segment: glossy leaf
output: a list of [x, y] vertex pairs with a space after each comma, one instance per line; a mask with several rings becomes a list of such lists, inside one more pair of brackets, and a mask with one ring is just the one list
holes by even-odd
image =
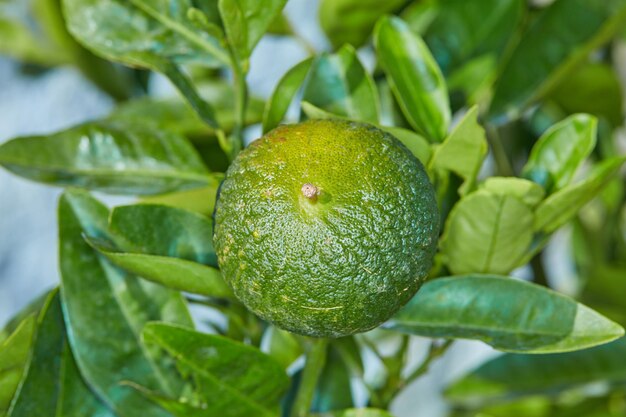
[[161, 205], [147, 204], [139, 204], [117, 207], [112, 211], [109, 221], [110, 230], [117, 237], [123, 238], [120, 243], [124, 249], [132, 252], [179, 258], [206, 265], [217, 267], [217, 258], [212, 241], [213, 227], [211, 219], [193, 212]]
[[250, 56], [255, 46], [267, 30], [272, 22], [279, 16], [287, 0], [219, 0], [218, 4], [220, 13], [229, 42], [235, 48], [240, 58], [244, 59]]
[[132, 65], [152, 68], [154, 61], [162, 60], [175, 63], [200, 62], [211, 65], [228, 62], [227, 54], [216, 39], [205, 32], [188, 18], [187, 11], [193, 4], [188, 0], [177, 0], [173, 2], [137, 0], [124, 1], [116, 0], [62, 0], [68, 27], [73, 36], [91, 50], [109, 59]]
[[141, 391], [176, 416], [215, 416], [232, 417], [245, 415], [270, 416], [288, 385], [288, 379], [280, 365], [255, 348], [218, 336], [200, 333], [180, 327], [159, 323], [151, 323], [144, 328], [143, 337], [146, 344], [158, 347], [164, 350], [175, 359], [179, 367], [185, 369], [193, 376], [199, 400], [194, 403], [182, 399], [178, 400], [157, 395], [145, 390]]
[[545, 233], [549, 233], [559, 228], [573, 218], [580, 209], [598, 195], [610, 181], [619, 171], [624, 162], [626, 162], [626, 157], [614, 157], [605, 160], [597, 165], [587, 178], [577, 183], [569, 185], [554, 193], [542, 202], [537, 208], [534, 223], [534, 229]]
[[447, 88], [442, 74], [430, 52], [421, 38], [413, 33], [405, 22], [395, 17], [383, 17], [377, 24], [374, 34], [374, 40], [380, 64], [386, 72], [393, 92], [405, 116], [410, 123], [412, 127], [432, 141], [440, 141], [446, 136], [451, 119]]
[[283, 119], [294, 97], [304, 82], [313, 62], [313, 58], [308, 58], [291, 68], [281, 79], [278, 83], [272, 95], [266, 104], [263, 120], [263, 132], [266, 133], [276, 127]]
[[410, 130], [397, 127], [385, 126], [377, 126], [382, 130], [394, 136], [408, 148], [414, 156], [416, 156], [425, 167], [431, 158], [432, 154], [432, 150], [428, 141], [420, 135]]
[[526, 107], [547, 94], [582, 61], [586, 59], [591, 51], [609, 40], [623, 25], [626, 15], [626, 4], [620, 0], [557, 0], [542, 12], [540, 16], [523, 35], [519, 43], [502, 71], [496, 86], [490, 110], [490, 118], [500, 121], [519, 116]]
[[330, 55], [326, 54], [321, 56], [313, 62], [304, 88], [303, 99], [319, 108], [334, 114], [352, 119], [374, 123], [378, 123], [379, 109], [375, 83], [362, 65], [353, 46], [345, 45], [335, 54]]
[[439, 171], [449, 171], [453, 172], [463, 179], [465, 183], [458, 189], [462, 196], [473, 189], [478, 172], [488, 151], [488, 146], [484, 130], [477, 122], [478, 109], [475, 105], [467, 113], [442, 144], [436, 147], [432, 157], [428, 165], [430, 170]]
[[302, 346], [292, 333], [282, 330], [274, 326], [268, 326], [268, 327], [263, 336], [261, 347], [262, 351], [277, 362], [282, 365], [284, 369], [288, 369], [304, 352]]
[[319, 20], [321, 26], [334, 48], [337, 49], [345, 44], [350, 44], [357, 48], [364, 45], [368, 39], [379, 17], [383, 15], [393, 13], [408, 2], [405, 0], [389, 0], [385, 1], [373, 0], [321, 0], [319, 8]]
[[10, 407], [7, 417], [17, 417], [48, 416], [63, 417], [67, 416], [80, 417], [112, 417], [113, 415], [94, 395], [85, 384], [76, 367], [67, 343], [65, 329], [58, 291], [55, 290], [48, 298], [38, 318], [36, 331], [34, 337], [32, 352], [29, 357], [25, 372]]
[[354, 409], [350, 409], [338, 411], [330, 413], [315, 414], [314, 417], [393, 417], [390, 413], [384, 410], [377, 409], [371, 408], [356, 408]]
[[467, 196], [457, 203], [448, 217], [441, 243], [441, 254], [450, 271], [455, 274], [474, 273], [492, 273], [507, 274], [519, 265], [531, 243], [533, 236], [533, 214], [530, 207], [516, 197], [506, 194], [496, 194], [482, 190]]
[[0, 415], [6, 412], [17, 389], [21, 380], [30, 355], [31, 346], [36, 323], [36, 318], [33, 314], [24, 319], [13, 333], [0, 346]]
[[541, 185], [550, 193], [562, 188], [570, 183], [578, 169], [593, 150], [596, 142], [597, 128], [597, 118], [584, 114], [576, 114], [550, 127], [539, 139], [533, 147], [528, 161], [521, 172], [523, 176], [536, 182]]
[[505, 354], [482, 365], [451, 385], [446, 392], [447, 397], [456, 403], [475, 404], [484, 402], [538, 394], [551, 395], [579, 386], [584, 386], [596, 383], [622, 383], [626, 381], [626, 339], [622, 338], [609, 344], [582, 351], [551, 355], [531, 355]]
[[523, 202], [531, 208], [537, 206], [543, 199], [545, 195], [544, 189], [539, 185], [534, 182], [525, 179], [513, 177], [490, 177], [480, 184], [479, 189], [487, 191], [491, 194], [500, 195], [508, 195], [516, 198]]
[[214, 129], [204, 123], [200, 117], [193, 111], [189, 105], [182, 101], [177, 99], [167, 99], [139, 98], [122, 104], [116, 107], [108, 118], [114, 122], [123, 122], [127, 124], [138, 123], [185, 136], [190, 137], [214, 134]]
[[424, 38], [435, 58], [444, 72], [448, 72], [452, 69], [456, 68], [469, 59], [485, 53], [500, 55], [520, 22], [524, 5], [522, 0], [484, 0], [480, 2], [459, 0], [440, 1], [437, 16], [429, 27]]
[[326, 412], [336, 410], [343, 410], [354, 406], [353, 398], [350, 381], [350, 373], [340, 354], [331, 346], [329, 349], [325, 365], [320, 375], [319, 380], [312, 404], [312, 412]]
[[624, 117], [621, 89], [621, 84], [617, 73], [610, 64], [594, 62], [585, 65], [563, 80], [548, 97], [568, 113], [588, 113], [605, 119], [615, 126], [621, 125]]
[[89, 241], [91, 245], [114, 264], [128, 272], [175, 290], [208, 296], [234, 298], [231, 290], [225, 283], [221, 274], [218, 269], [182, 259], [163, 256], [150, 255], [122, 252], [93, 241]]
[[511, 352], [544, 353], [564, 352], [582, 349], [609, 342], [622, 336], [625, 332], [620, 326], [585, 306], [560, 294], [541, 286], [503, 276], [468, 275], [457, 277], [441, 278], [427, 282], [406, 306], [387, 323], [385, 327], [403, 332], [427, 337], [464, 338], [481, 340], [497, 349]]
[[190, 0], [159, 1], [135, 0], [62, 0], [68, 29], [75, 38], [91, 51], [110, 60], [121, 62], [128, 65], [148, 68], [165, 74], [185, 97], [206, 123], [215, 128], [218, 127], [213, 108], [200, 98], [194, 86], [180, 69], [179, 64], [193, 62], [211, 66], [216, 66], [229, 63], [229, 57], [220, 44], [220, 40], [210, 35], [195, 22], [189, 20], [188, 10], [193, 6]]
[[64, 312], [71, 347], [81, 373], [92, 388], [108, 405], [124, 416], [165, 416], [164, 412], [151, 404], [140, 395], [128, 387], [119, 384], [123, 381], [132, 381], [169, 394], [177, 393], [181, 388], [176, 376], [169, 372], [165, 360], [154, 351], [143, 349], [138, 339], [146, 322], [153, 320], [164, 320], [192, 327], [192, 322], [181, 294], [124, 273], [99, 255], [84, 241], [83, 236], [107, 238], [107, 219], [109, 215], [107, 208], [84, 192], [73, 191], [64, 193], [59, 204], [60, 254], [60, 264]]
[[[206, 142], [209, 135], [215, 141], [216, 130], [204, 122], [187, 103], [178, 98], [160, 99], [143, 97], [126, 102], [116, 107], [109, 117], [111, 120], [146, 125], [186, 136], [194, 142]], [[231, 132], [235, 123], [235, 118], [232, 110], [234, 105], [234, 87], [221, 80], [199, 83], [199, 93], [203, 99], [211, 103], [215, 108], [215, 116], [221, 129], [227, 132]], [[264, 103], [256, 97], [249, 97], [245, 120], [246, 125], [255, 124], [261, 121]]]
[[195, 212], [207, 216], [211, 216], [215, 206], [219, 184], [215, 183], [210, 186], [179, 192], [154, 196], [150, 196], [142, 198], [141, 202], [148, 204], [158, 204]]
[[63, 186], [76, 186], [115, 194], [148, 195], [206, 186], [218, 180], [207, 171], [197, 153], [184, 137], [136, 125], [106, 122], [92, 122], [51, 135], [17, 138], [0, 146], [0, 164], [14, 173], [32, 180]]

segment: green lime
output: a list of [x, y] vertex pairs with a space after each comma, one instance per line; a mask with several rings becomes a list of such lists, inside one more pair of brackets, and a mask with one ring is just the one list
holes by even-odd
[[434, 192], [423, 166], [396, 138], [369, 124], [335, 120], [320, 120], [280, 126], [254, 142], [241, 152], [227, 171], [216, 207], [214, 242], [223, 276], [238, 298], [252, 311], [264, 319], [292, 332], [317, 337], [339, 337], [369, 330], [376, 327], [389, 318], [414, 295], [430, 269], [438, 238], [439, 218]]

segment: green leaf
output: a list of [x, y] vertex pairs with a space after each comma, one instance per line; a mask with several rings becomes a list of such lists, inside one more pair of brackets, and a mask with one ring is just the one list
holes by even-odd
[[205, 334], [183, 328], [162, 323], [150, 323], [144, 329], [143, 336], [145, 343], [163, 349], [177, 362], [178, 366], [187, 370], [193, 377], [196, 387], [197, 401], [191, 402], [182, 398], [177, 400], [170, 397], [160, 396], [140, 388], [141, 392], [178, 417], [195, 416], [215, 416], [232, 417], [248, 415], [261, 416], [271, 416], [287, 386], [289, 381], [281, 366], [256, 348], [242, 344], [220, 336]]
[[120, 123], [102, 121], [88, 123], [51, 135], [18, 138], [0, 145], [0, 164], [14, 173], [35, 181], [64, 186], [76, 186], [115, 194], [142, 195], [156, 194], [205, 186], [217, 182], [217, 178], [209, 173], [197, 153], [184, 137], [155, 129]]
[[428, 165], [430, 171], [449, 171], [453, 172], [463, 179], [464, 183], [459, 189], [460, 195], [464, 195], [473, 189], [477, 175], [488, 152], [488, 146], [484, 130], [477, 121], [478, 113], [478, 109], [475, 105], [467, 113], [441, 145], [437, 146]]
[[301, 345], [292, 333], [280, 329], [274, 326], [268, 326], [265, 332], [261, 343], [262, 349], [266, 354], [272, 358], [278, 363], [282, 365], [284, 369], [287, 369], [304, 353]]
[[397, 127], [385, 126], [377, 126], [382, 130], [392, 135], [405, 145], [421, 163], [425, 166], [428, 164], [432, 154], [432, 150], [428, 141], [420, 135], [410, 130]]
[[234, 298], [231, 290], [225, 283], [221, 274], [218, 269], [206, 266], [179, 258], [123, 252], [107, 246], [91, 239], [89, 243], [112, 263], [133, 274], [172, 289], [206, 296]]
[[315, 417], [394, 417], [390, 414], [384, 410], [369, 408], [358, 408], [350, 409], [338, 411], [331, 413], [314, 414]]
[[113, 122], [122, 122], [126, 124], [140, 124], [144, 126], [148, 125], [158, 129], [189, 137], [193, 137], [211, 135], [215, 133], [214, 129], [204, 123], [200, 117], [193, 111], [189, 105], [178, 99], [157, 99], [144, 97], [126, 102], [116, 107], [108, 117]]
[[165, 205], [189, 211], [193, 211], [206, 216], [211, 216], [214, 210], [217, 196], [217, 191], [219, 184], [215, 183], [210, 186], [179, 192], [154, 196], [145, 197], [141, 199], [141, 203]]
[[193, 326], [184, 300], [180, 294], [122, 272], [96, 253], [83, 239], [83, 235], [107, 238], [107, 221], [109, 214], [107, 208], [84, 192], [71, 191], [63, 194], [59, 203], [60, 263], [64, 312], [71, 347], [82, 375], [95, 392], [112, 408], [124, 416], [165, 416], [164, 412], [152, 405], [140, 395], [128, 387], [119, 384], [123, 381], [132, 381], [169, 394], [176, 394], [182, 388], [177, 376], [167, 370], [167, 361], [154, 351], [142, 347], [138, 339], [146, 322], [153, 320], [163, 320], [188, 326]]
[[459, 92], [463, 93], [468, 104], [479, 104], [486, 101], [490, 98], [491, 91], [491, 87], [496, 77], [497, 65], [496, 55], [491, 54], [485, 54], [468, 61], [457, 69], [453, 71], [447, 79], [448, 88], [452, 95]]
[[27, 24], [21, 22], [2, 10], [2, 5], [0, 5], [0, 51], [2, 55], [6, 55], [22, 61], [46, 66], [57, 65], [67, 62], [68, 57], [65, 56], [45, 40], [39, 39], [33, 34]]
[[522, 171], [523, 176], [536, 182], [544, 187], [549, 194], [562, 188], [570, 183], [578, 169], [593, 150], [595, 146], [597, 133], [597, 118], [584, 114], [576, 114], [554, 125], [544, 133], [533, 147], [528, 160]]
[[407, 24], [397, 17], [384, 17], [379, 20], [374, 33], [374, 40], [380, 64], [386, 72], [393, 92], [405, 116], [410, 123], [412, 127], [432, 141], [440, 141], [446, 136], [450, 122], [451, 117], [447, 90], [443, 76], [433, 57], [423, 41], [420, 37], [412, 33]]
[[604, 63], [593, 62], [585, 65], [563, 80], [554, 90], [548, 99], [553, 101], [569, 114], [585, 112], [606, 119], [614, 126], [620, 126], [624, 117], [621, 90], [621, 84], [617, 73], [612, 66]]
[[442, 257], [453, 274], [476, 273], [490, 273], [505, 274], [519, 266], [533, 238], [533, 214], [530, 207], [514, 196], [507, 194], [495, 194], [482, 189], [465, 197], [453, 208], [446, 222], [445, 230], [440, 243]]
[[505, 354], [482, 365], [451, 385], [447, 390], [446, 396], [456, 403], [474, 405], [485, 402], [538, 394], [551, 395], [579, 386], [585, 386], [595, 383], [626, 383], [626, 339], [622, 338], [609, 344], [582, 351], [551, 355], [531, 355]]
[[109, 221], [110, 230], [117, 237], [121, 237], [122, 249], [133, 252], [154, 255], [174, 257], [184, 259], [205, 265], [217, 267], [217, 258], [212, 241], [213, 227], [211, 219], [193, 212], [160, 205], [144, 204], [117, 207], [112, 211]]
[[407, 333], [429, 337], [464, 338], [481, 340], [497, 349], [511, 352], [544, 353], [566, 352], [590, 347], [609, 342], [624, 335], [624, 330], [620, 326], [585, 306], [567, 297], [541, 286], [507, 277], [482, 275], [469, 275], [465, 276], [441, 278], [427, 282], [406, 306], [387, 323], [385, 327]]
[[8, 410], [9, 406], [22, 378], [28, 360], [36, 323], [36, 319], [35, 315], [30, 315], [23, 320], [12, 334], [0, 346], [0, 413], [4, 413]]
[[[144, 97], [129, 101], [118, 106], [109, 116], [110, 120], [137, 124], [146, 125], [186, 136], [194, 142], [206, 142], [208, 137], [215, 141], [216, 130], [204, 122], [191, 107], [179, 98], [161, 99]], [[232, 109], [234, 105], [234, 88], [224, 80], [201, 81], [198, 87], [200, 96], [215, 107], [215, 116], [221, 129], [225, 132], [231, 132], [234, 127], [235, 119]], [[264, 102], [254, 97], [249, 98], [245, 120], [246, 125], [255, 124], [261, 122], [264, 106]]]
[[187, 12], [192, 6], [191, 0], [156, 1], [136, 0], [62, 0], [68, 29], [73, 36], [88, 49], [105, 58], [132, 66], [144, 67], [161, 72], [168, 77], [205, 121], [214, 128], [218, 128], [213, 108], [201, 99], [193, 85], [177, 65], [191, 62], [212, 66], [230, 63], [230, 59], [218, 40], [208, 34], [194, 22], [189, 20]]
[[544, 189], [536, 183], [525, 179], [513, 177], [490, 177], [479, 185], [479, 190], [484, 190], [492, 194], [499, 195], [508, 195], [516, 198], [523, 202], [527, 205], [532, 208], [538, 205], [543, 199], [545, 195]]
[[66, 343], [62, 359], [63, 363], [63, 367], [61, 371], [60, 390], [61, 395], [57, 412], [57, 417], [116, 417], [114, 413], [92, 392], [83, 379], [67, 342]]
[[66, 334], [58, 291], [54, 290], [48, 298], [37, 320], [37, 326], [34, 337], [32, 351], [29, 356], [25, 371], [8, 413], [6, 417], [17, 417], [48, 416], [64, 417], [68, 416], [79, 417], [112, 417], [113, 415], [95, 396], [85, 384], [77, 370], [67, 343]]
[[193, 4], [188, 0], [158, 1], [132, 0], [127, 1], [115, 0], [62, 0], [69, 31], [75, 38], [89, 49], [111, 60], [119, 61], [129, 65], [153, 68], [153, 62], [162, 60], [173, 63], [199, 62], [210, 65], [229, 63], [228, 55], [216, 39], [209, 35], [188, 19], [187, 11]]
[[490, 118], [499, 121], [504, 121], [508, 118], [517, 118], [525, 108], [545, 96], [581, 63], [588, 57], [589, 53], [612, 38], [615, 33], [622, 27], [626, 16], [626, 4], [621, 0], [557, 0], [542, 12], [539, 17], [522, 36], [519, 43], [504, 67], [497, 82], [490, 110]]
[[345, 45], [335, 54], [330, 55], [324, 54], [314, 61], [308, 75], [303, 94], [303, 99], [321, 109], [342, 117], [373, 123], [378, 123], [379, 113], [379, 107], [375, 84], [370, 76], [362, 65], [353, 46]]
[[266, 133], [276, 127], [283, 119], [294, 97], [303, 83], [313, 62], [313, 58], [307, 58], [290, 69], [280, 80], [270, 98], [266, 104], [263, 120], [263, 133]]
[[146, 204], [116, 207], [110, 216], [109, 227], [117, 247], [108, 246], [96, 240], [90, 240], [90, 244], [115, 264], [131, 273], [174, 289], [210, 296], [232, 298], [233, 294], [224, 281], [217, 267], [217, 259], [212, 241], [213, 228], [211, 219], [192, 212], [166, 206]]
[[237, 52], [241, 59], [245, 59], [250, 56], [255, 46], [267, 30], [272, 22], [279, 16], [287, 0], [219, 0], [218, 4], [220, 13], [228, 39], [231, 45]]
[[345, 44], [350, 44], [357, 48], [363, 46], [371, 35], [372, 30], [380, 16], [396, 12], [407, 3], [407, 0], [389, 0], [385, 1], [373, 0], [322, 0], [319, 7], [319, 20], [321, 26], [334, 48], [337, 49]]
[[325, 365], [320, 375], [319, 380], [312, 404], [312, 411], [317, 412], [325, 412], [349, 408], [354, 406], [353, 398], [350, 381], [350, 373], [345, 362], [337, 351], [331, 346], [329, 349]]
[[486, 53], [501, 55], [504, 49], [520, 22], [524, 5], [522, 0], [484, 0], [479, 2], [460, 0], [449, 0], [440, 2], [437, 16], [429, 27], [425, 36], [425, 40], [442, 70], [447, 73], [470, 59]]
[[569, 185], [552, 194], [539, 205], [536, 210], [534, 224], [534, 230], [549, 233], [559, 228], [573, 218], [582, 207], [596, 197], [619, 171], [621, 167], [626, 160], [626, 156], [620, 156], [607, 159], [598, 164], [586, 179], [574, 184]]

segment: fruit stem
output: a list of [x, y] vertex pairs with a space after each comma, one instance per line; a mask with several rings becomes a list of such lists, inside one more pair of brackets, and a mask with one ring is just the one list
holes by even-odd
[[290, 417], [307, 417], [309, 414], [315, 391], [321, 373], [326, 361], [328, 343], [329, 339], [323, 338], [318, 339], [313, 339], [306, 354], [306, 360], [300, 383], [291, 412]]
[[306, 183], [302, 186], [301, 191], [304, 196], [310, 200], [314, 201], [320, 193], [318, 188], [314, 185], [310, 183]]

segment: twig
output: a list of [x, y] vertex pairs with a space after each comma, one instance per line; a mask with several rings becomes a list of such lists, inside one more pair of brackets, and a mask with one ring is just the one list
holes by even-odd
[[307, 417], [310, 411], [311, 405], [319, 377], [325, 364], [329, 339], [313, 339], [306, 356], [306, 361], [299, 387], [290, 415], [292, 417]]

